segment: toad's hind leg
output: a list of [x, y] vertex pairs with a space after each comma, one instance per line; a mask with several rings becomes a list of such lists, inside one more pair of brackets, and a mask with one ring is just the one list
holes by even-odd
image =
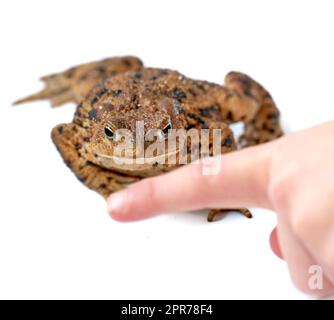
[[23, 98], [16, 101], [12, 104], [16, 105], [33, 101], [37, 100], [50, 99], [53, 107], [57, 106], [62, 104], [74, 100], [71, 93], [69, 80], [65, 77], [63, 73], [57, 74], [58, 75], [44, 77], [40, 79], [45, 83], [45, 88], [40, 91], [36, 93]]
[[241, 209], [211, 209], [208, 215], [207, 220], [210, 222], [214, 221], [215, 218], [218, 214], [231, 212], [234, 211], [240, 212], [242, 214], [246, 217], [248, 218], [252, 218], [252, 214], [251, 213], [248, 209], [244, 208], [239, 208]]
[[45, 84], [45, 88], [39, 92], [14, 102], [14, 105], [37, 100], [46, 99], [50, 99], [53, 107], [59, 106], [67, 102], [71, 102], [80, 103], [92, 88], [100, 82], [110, 77], [126, 71], [136, 70], [142, 67], [142, 61], [136, 57], [126, 56], [124, 57], [116, 57], [79, 65], [62, 72], [42, 77], [41, 79]]
[[82, 128], [72, 123], [70, 124], [64, 124], [56, 126], [52, 131], [52, 139], [66, 164], [73, 172], [79, 180], [89, 188], [99, 193], [106, 198], [113, 192], [117, 191], [123, 188], [127, 184], [117, 181], [117, 176], [116, 176], [108, 170], [102, 168], [93, 164], [93, 163], [87, 161], [80, 155], [85, 151], [83, 141], [84, 133]]
[[230, 72], [225, 78], [225, 86], [230, 89], [236, 92], [241, 96], [247, 96], [258, 102], [259, 108], [253, 118], [245, 121], [245, 129], [243, 134], [239, 139], [240, 145], [243, 147], [254, 145], [270, 141], [284, 135], [279, 123], [279, 112], [272, 98], [265, 88], [248, 76], [244, 74], [236, 72]]

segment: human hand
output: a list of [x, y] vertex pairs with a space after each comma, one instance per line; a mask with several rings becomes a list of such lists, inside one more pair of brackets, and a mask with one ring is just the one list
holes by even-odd
[[[146, 179], [132, 185], [126, 189], [110, 196], [108, 200], [108, 209], [112, 218], [121, 221], [130, 221], [147, 218], [162, 212], [215, 208], [261, 207], [276, 211], [278, 224], [271, 236], [271, 245], [274, 252], [286, 260], [294, 283], [303, 292], [320, 295], [327, 295], [334, 292], [334, 215], [333, 211], [334, 183], [334, 143], [332, 139], [334, 135], [334, 121], [296, 133], [287, 135], [281, 139], [262, 145], [245, 149], [214, 158], [210, 165], [219, 165], [221, 170], [217, 175], [203, 175], [203, 167], [209, 164], [201, 160], [164, 175]], [[318, 266], [323, 273], [323, 289], [313, 290], [309, 283], [311, 266]]]

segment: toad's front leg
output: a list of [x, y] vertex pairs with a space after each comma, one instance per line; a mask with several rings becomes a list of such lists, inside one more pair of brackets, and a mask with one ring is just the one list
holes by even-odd
[[131, 182], [131, 177], [122, 177], [113, 172], [100, 167], [86, 160], [84, 156], [85, 151], [84, 144], [85, 131], [82, 128], [75, 124], [71, 123], [72, 124], [64, 124], [56, 126], [52, 131], [52, 139], [67, 166], [71, 169], [78, 179], [89, 188], [99, 193], [104, 197], [107, 198], [110, 194], [123, 188], [127, 185], [127, 182]]
[[[225, 78], [225, 86], [233, 92], [236, 92], [237, 96], [241, 97], [241, 100], [246, 98], [251, 102], [251, 100], [256, 101], [258, 105], [258, 109], [254, 115], [250, 118], [239, 119], [245, 122], [245, 129], [243, 134], [239, 139], [241, 147], [255, 145], [273, 140], [283, 135], [283, 131], [280, 126], [279, 119], [279, 111], [274, 101], [266, 89], [247, 75], [237, 72], [230, 72]], [[253, 103], [249, 103], [251, 113], [251, 107]]]
[[[213, 130], [220, 129], [221, 152], [222, 154], [230, 152], [236, 150], [237, 148], [234, 138], [233, 133], [229, 126], [224, 123], [218, 122], [211, 122], [209, 129], [210, 134], [209, 135], [209, 140], [210, 156], [216, 155], [213, 152], [213, 148], [215, 135], [213, 134]], [[232, 208], [230, 209], [211, 209], [208, 214], [207, 220], [210, 222], [214, 221], [216, 216], [222, 213], [226, 213], [235, 211], [239, 212], [248, 218], [252, 218], [251, 212], [246, 208], [240, 208], [236, 209]], [[215, 174], [215, 170], [208, 170], [207, 173], [211, 174]]]

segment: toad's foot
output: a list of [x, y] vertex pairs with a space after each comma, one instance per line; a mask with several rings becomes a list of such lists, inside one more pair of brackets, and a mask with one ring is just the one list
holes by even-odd
[[248, 209], [244, 208], [239, 208], [241, 209], [211, 209], [208, 215], [207, 220], [210, 222], [214, 221], [214, 220], [216, 216], [217, 215], [221, 213], [225, 213], [229, 212], [234, 211], [240, 212], [242, 214], [246, 217], [248, 218], [252, 218], [252, 214], [251, 213]]

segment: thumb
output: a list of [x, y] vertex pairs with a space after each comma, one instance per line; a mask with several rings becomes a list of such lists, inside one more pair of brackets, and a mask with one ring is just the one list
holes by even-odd
[[150, 217], [158, 213], [175, 211], [194, 210], [206, 208], [221, 208], [258, 207], [271, 208], [267, 193], [269, 181], [269, 170], [272, 151], [275, 141], [266, 144], [237, 151], [213, 158], [204, 159], [182, 167], [169, 173], [140, 181], [117, 193], [111, 195], [108, 200], [108, 211], [114, 219], [125, 221], [137, 220]]

